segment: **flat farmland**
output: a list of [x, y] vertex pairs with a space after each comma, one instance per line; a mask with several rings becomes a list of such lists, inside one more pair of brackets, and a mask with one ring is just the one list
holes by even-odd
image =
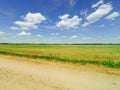
[[98, 64], [102, 63], [104, 65], [110, 64], [107, 66], [115, 66], [120, 67], [120, 45], [24, 45], [20, 44], [22, 45], [6, 44], [1, 44], [0, 47], [0, 54], [6, 54], [20, 56], [32, 57], [33, 55], [33, 58], [43, 58], [51, 60], [57, 60], [66, 62], [79, 63], [79, 62], [84, 63], [89, 63]]

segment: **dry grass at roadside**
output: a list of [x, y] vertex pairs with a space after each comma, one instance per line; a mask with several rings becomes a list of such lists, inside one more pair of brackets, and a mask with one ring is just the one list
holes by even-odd
[[120, 66], [120, 45], [13, 45], [9, 44], [11, 45], [0, 45], [0, 54], [16, 56], [23, 57], [31, 58], [36, 59], [45, 59], [49, 61], [53, 61], [54, 60], [64, 62], [69, 62], [75, 64], [86, 64], [103, 65], [109, 67], [119, 68]]
[[111, 68], [103, 66], [92, 64], [83, 64], [85, 65], [81, 64], [75, 64], [69, 63], [65, 62], [67, 63], [62, 62], [58, 62], [54, 60], [53, 61], [49, 61], [45, 59], [36, 59], [21, 57], [6, 55], [0, 55], [1, 59], [18, 60], [16, 61], [22, 62], [31, 63], [40, 65], [51, 66], [55, 67], [60, 68], [68, 69], [76, 71], [82, 71], [87, 72], [85, 71], [90, 72], [95, 72], [103, 74], [114, 75], [120, 76], [120, 68]]

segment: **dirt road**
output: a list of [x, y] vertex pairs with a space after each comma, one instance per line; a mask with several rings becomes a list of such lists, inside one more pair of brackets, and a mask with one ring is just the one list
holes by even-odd
[[55, 66], [40, 64], [31, 63], [23, 62], [15, 60], [12, 60], [5, 57], [6, 58], [1, 57], [3, 58], [0, 58], [0, 90], [120, 90], [120, 76], [114, 76], [106, 74], [101, 74], [93, 72], [88, 72], [73, 70], [62, 68]]

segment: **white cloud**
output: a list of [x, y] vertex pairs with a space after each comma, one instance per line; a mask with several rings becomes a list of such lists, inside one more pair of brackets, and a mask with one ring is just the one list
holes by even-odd
[[35, 23], [21, 21], [15, 21], [17, 22], [13, 22], [17, 25], [18, 25], [21, 30], [26, 30], [33, 29], [37, 29], [38, 28], [37, 25], [33, 24]]
[[20, 28], [16, 27], [10, 27], [10, 29], [14, 30], [18, 30]]
[[52, 36], [56, 35], [56, 36], [60, 34], [58, 33], [53, 33], [49, 34]]
[[113, 8], [111, 4], [109, 3], [101, 5], [100, 5], [98, 9], [97, 10], [86, 17], [87, 22], [83, 23], [82, 26], [86, 26], [95, 22], [99, 20], [104, 16], [108, 14]]
[[40, 35], [35, 35], [38, 37], [43, 37]]
[[22, 36], [28, 36], [32, 34], [30, 33], [28, 33], [24, 31], [22, 31], [22, 32], [17, 34], [17, 35]]
[[78, 37], [77, 35], [74, 35], [70, 37], [70, 39], [74, 39]]
[[69, 0], [69, 3], [72, 8], [76, 3], [75, 0]]
[[49, 34], [52, 36], [55, 34], [53, 33]]
[[4, 32], [0, 31], [0, 35], [6, 34]]
[[118, 12], [114, 12], [110, 14], [106, 17], [106, 19], [115, 20], [116, 17], [120, 16], [120, 13]]
[[84, 37], [80, 38], [83, 40], [92, 39], [90, 37]]
[[54, 33], [57, 35], [59, 35], [59, 33]]
[[23, 17], [25, 21], [30, 22], [36, 24], [40, 23], [45, 20], [47, 19], [40, 13], [30, 13], [30, 12], [24, 17]]
[[58, 17], [62, 20], [58, 22], [57, 22], [56, 26], [62, 28], [66, 29], [75, 28], [77, 27], [82, 19], [77, 16], [76, 15], [71, 18], [68, 17], [71, 15], [68, 14], [64, 14], [66, 15], [60, 16]]
[[82, 24], [83, 27], [87, 26], [91, 23], [86, 22]]
[[82, 10], [80, 11], [80, 15], [85, 15], [86, 18], [88, 11], [86, 8], [86, 10]]
[[105, 26], [106, 25], [102, 24], [100, 26], [101, 28]]
[[44, 16], [40, 13], [32, 13], [30, 12], [26, 14], [27, 15], [22, 17], [23, 19], [23, 21], [16, 21], [13, 23], [17, 25], [16, 27], [12, 27], [10, 28], [14, 30], [17, 29], [24, 30], [37, 29], [38, 28], [37, 24], [39, 24], [46, 20], [45, 16]]
[[105, 3], [104, 2], [103, 0], [99, 0], [97, 3], [92, 5], [92, 8], [94, 8], [100, 5], [101, 4]]
[[59, 28], [54, 25], [42, 25], [41, 28], [46, 29], [53, 30], [57, 30]]

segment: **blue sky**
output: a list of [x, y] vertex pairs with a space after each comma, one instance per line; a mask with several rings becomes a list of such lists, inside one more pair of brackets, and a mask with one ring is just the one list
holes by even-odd
[[120, 43], [120, 0], [10, 0], [0, 0], [0, 43]]

